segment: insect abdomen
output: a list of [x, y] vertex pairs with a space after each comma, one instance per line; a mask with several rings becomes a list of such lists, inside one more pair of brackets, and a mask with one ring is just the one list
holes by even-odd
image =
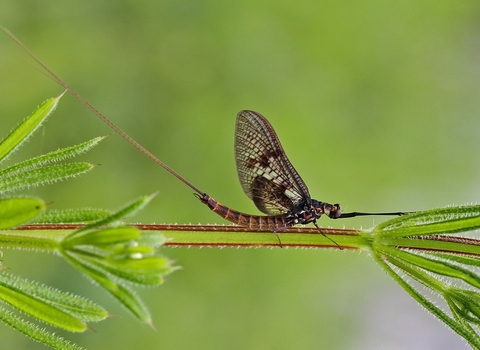
[[261, 216], [246, 214], [229, 208], [218, 202], [207, 194], [198, 197], [202, 203], [206, 204], [211, 210], [227, 220], [240, 226], [248, 227], [254, 229], [265, 229], [273, 231], [276, 229], [291, 227], [287, 223], [285, 215], [267, 216]]

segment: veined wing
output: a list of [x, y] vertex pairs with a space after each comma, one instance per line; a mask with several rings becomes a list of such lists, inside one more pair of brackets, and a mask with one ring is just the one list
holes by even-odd
[[241, 185], [245, 193], [255, 204], [259, 210], [268, 215], [282, 214], [292, 209], [302, 201], [310, 201], [310, 195], [307, 187], [287, 157], [271, 124], [260, 114], [252, 111], [244, 110], [237, 115], [235, 138], [235, 152], [237, 171]]

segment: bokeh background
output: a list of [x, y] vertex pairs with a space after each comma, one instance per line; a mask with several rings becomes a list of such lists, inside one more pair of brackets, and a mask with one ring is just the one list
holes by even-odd
[[[86, 0], [78, 2], [3, 0], [0, 6], [0, 24], [8, 28], [60, 76], [124, 130], [194, 184], [223, 203], [245, 212], [258, 213], [238, 185], [233, 156], [233, 137], [236, 112], [249, 108], [264, 114], [274, 126], [290, 158], [317, 200], [341, 203], [347, 211], [417, 210], [475, 202], [480, 198], [478, 151], [480, 147], [480, 3], [476, 1], [425, 0], [336, 2], [332, 1], [126, 1], [107, 2]], [[364, 253], [317, 250], [270, 249], [165, 249], [164, 253], [184, 268], [171, 275], [162, 287], [139, 291], [152, 310], [156, 331], [135, 321], [101, 290], [92, 285], [57, 256], [4, 250], [3, 261], [9, 272], [90, 297], [119, 317], [93, 325], [97, 331], [79, 335], [58, 332], [88, 349], [271, 349], [463, 349], [465, 342], [422, 309]], [[146, 223], [224, 223], [192, 196], [192, 191], [121, 139], [71, 96], [65, 96], [51, 119], [11, 161], [78, 143], [99, 135], [111, 135], [82, 159], [100, 164], [91, 174], [27, 192], [53, 202], [51, 208], [99, 207], [115, 209], [141, 195], [159, 192], [157, 198], [134, 220]], [[60, 94], [63, 90], [29, 65], [24, 54], [6, 35], [0, 34], [0, 131], [3, 136], [45, 99]], [[12, 349], [43, 349], [6, 326], [0, 326], [0, 347]], [[321, 218], [324, 226], [369, 227], [382, 218], [363, 218], [335, 222]]]

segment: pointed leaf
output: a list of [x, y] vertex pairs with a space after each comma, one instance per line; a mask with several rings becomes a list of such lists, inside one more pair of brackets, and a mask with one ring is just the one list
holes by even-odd
[[99, 143], [105, 137], [98, 137], [78, 145], [70, 147], [63, 148], [43, 155], [28, 159], [28, 160], [18, 163], [1, 171], [0, 172], [0, 179], [10, 177], [28, 170], [37, 168], [45, 165], [49, 163], [53, 163], [77, 156], [87, 151]]
[[32, 339], [48, 346], [54, 349], [71, 350], [80, 350], [80, 347], [70, 342], [55, 334], [50, 333], [36, 325], [30, 322], [25, 321], [0, 305], [0, 320], [12, 327], [13, 329], [17, 330]]
[[45, 207], [45, 202], [38, 199], [25, 197], [26, 198], [8, 198], [0, 200], [0, 229], [5, 229], [15, 227], [30, 221], [41, 213]]
[[387, 221], [376, 226], [373, 231], [377, 236], [401, 237], [427, 235], [462, 232], [474, 230], [480, 228], [480, 205], [474, 205], [472, 206], [462, 206], [442, 208], [415, 213], [403, 216]]
[[63, 329], [73, 332], [82, 332], [88, 329], [87, 325], [73, 316], [53, 306], [48, 304], [43, 301], [7, 284], [0, 282], [0, 299], [18, 309], [42, 321]]
[[71, 236], [72, 237], [83, 234], [83, 232], [89, 230], [93, 228], [107, 225], [112, 223], [117, 222], [134, 214], [140, 210], [149, 203], [149, 202], [155, 195], [149, 196], [144, 196], [114, 213], [106, 218], [93, 223], [89, 224], [82, 228], [72, 233]]
[[[140, 253], [133, 253], [132, 256], [121, 258], [123, 259], [101, 258], [79, 254], [75, 255], [84, 262], [88, 262], [90, 266], [96, 266], [115, 277], [117, 279], [134, 283], [146, 286], [154, 286], [163, 283], [163, 278], [174, 270], [169, 259], [158, 256], [147, 256], [143, 257]], [[134, 254], [139, 254], [136, 259]]]
[[[394, 271], [383, 259], [380, 255], [374, 254], [375, 259], [395, 281], [411, 295], [415, 300], [450, 327], [455, 332], [466, 339], [474, 348], [480, 348], [480, 338], [476, 333], [472, 334], [469, 328], [465, 326], [462, 322], [458, 322], [450, 317], [443, 311], [419, 292], [416, 288], [404, 278]], [[417, 268], [409, 264], [405, 264], [400, 260], [393, 258], [393, 261], [389, 259], [389, 262], [393, 263], [399, 268], [406, 272], [423, 284], [422, 275], [429, 277]]]
[[434, 273], [441, 275], [460, 279], [473, 286], [480, 289], [480, 277], [473, 272], [469, 270], [448, 262], [429, 258], [426, 256], [421, 256], [389, 247], [382, 247], [379, 251], [392, 257], [392, 256], [405, 262]]
[[0, 144], [0, 161], [4, 160], [7, 157], [25, 141], [45, 120], [53, 111], [56, 107], [60, 98], [61, 98], [63, 94], [56, 98], [52, 98], [47, 100], [38, 107], [35, 111], [13, 130], [10, 133]]
[[76, 254], [67, 251], [65, 256], [73, 266], [84, 273], [105, 289], [139, 320], [147, 324], [151, 324], [151, 316], [148, 309], [138, 296], [128, 287], [112, 279], [110, 274], [97, 266], [92, 265]]
[[62, 244], [65, 248], [70, 247], [77, 245], [91, 245], [95, 246], [110, 245], [119, 243], [123, 243], [135, 240], [140, 236], [140, 231], [134, 227], [128, 226], [122, 226], [120, 227], [114, 227], [108, 228], [92, 231], [87, 232], [81, 235], [71, 235], [66, 237], [62, 242]]
[[102, 320], [109, 316], [109, 314], [105, 309], [86, 299], [79, 296], [57, 290], [50, 287], [41, 285], [9, 274], [2, 274], [0, 277], [0, 283], [7, 287], [13, 288], [20, 292], [24, 293], [61, 310], [75, 317], [84, 322], [97, 322]]
[[49, 166], [46, 166], [38, 169], [34, 169], [18, 174], [14, 177], [11, 177], [0, 180], [0, 193], [18, 190], [55, 182], [59, 180], [66, 179], [86, 172], [92, 169], [93, 165], [88, 163], [80, 162], [78, 163], [72, 163]]
[[83, 223], [91, 222], [100, 220], [111, 215], [111, 211], [103, 209], [85, 208], [79, 209], [52, 210], [46, 212], [35, 218], [34, 222], [37, 223]]
[[468, 290], [464, 290], [455, 287], [451, 287], [447, 292], [445, 297], [450, 307], [463, 318], [479, 326], [480, 326], [480, 296], [476, 293], [472, 291]]

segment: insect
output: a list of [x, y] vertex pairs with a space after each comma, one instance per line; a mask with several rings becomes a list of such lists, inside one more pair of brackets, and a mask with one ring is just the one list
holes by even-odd
[[0, 27], [37, 62], [51, 79], [67, 90], [111, 128], [147, 156], [196, 192], [195, 196], [213, 211], [225, 219], [241, 226], [245, 226], [254, 229], [264, 229], [276, 233], [298, 224], [307, 224], [312, 223], [318, 228], [319, 232], [338, 246], [338, 244], [325, 235], [317, 225], [317, 219], [324, 215], [334, 219], [370, 215], [404, 215], [408, 212], [374, 213], [352, 212], [342, 214], [340, 204], [331, 204], [312, 199], [306, 185], [288, 159], [272, 126], [262, 115], [256, 112], [245, 110], [240, 112], [237, 117], [235, 137], [235, 150], [237, 171], [243, 190], [265, 216], [245, 214], [222, 205], [206, 193], [196, 187], [164, 163], [133, 139], [90, 104], [56, 75], [7, 30]]
[[229, 208], [217, 202], [207, 194], [197, 194], [197, 197], [213, 211], [228, 220], [239, 225], [275, 231], [291, 227], [297, 224], [304, 224], [313, 223], [324, 214], [332, 218], [341, 218], [341, 209], [339, 204], [331, 204], [311, 199], [308, 188], [288, 159], [272, 126], [262, 115], [254, 111], [244, 110], [237, 115], [235, 135], [235, 153], [237, 173], [244, 192], [265, 216], [244, 214]]
[[303, 225], [313, 223], [319, 230], [323, 234], [317, 224], [317, 219], [324, 215], [334, 219], [371, 215], [404, 215], [404, 212], [379, 213], [368, 213], [358, 212], [342, 213], [340, 204], [332, 204], [312, 199], [306, 185], [287, 157], [273, 128], [266, 118], [254, 111], [244, 110], [237, 115], [235, 135], [235, 154], [237, 171], [240, 182], [245, 193], [265, 216], [253, 215], [242, 213], [222, 205], [206, 193], [197, 193], [196, 196], [213, 211], [225, 219], [238, 225], [269, 230], [275, 232], [286, 229], [298, 224]]

